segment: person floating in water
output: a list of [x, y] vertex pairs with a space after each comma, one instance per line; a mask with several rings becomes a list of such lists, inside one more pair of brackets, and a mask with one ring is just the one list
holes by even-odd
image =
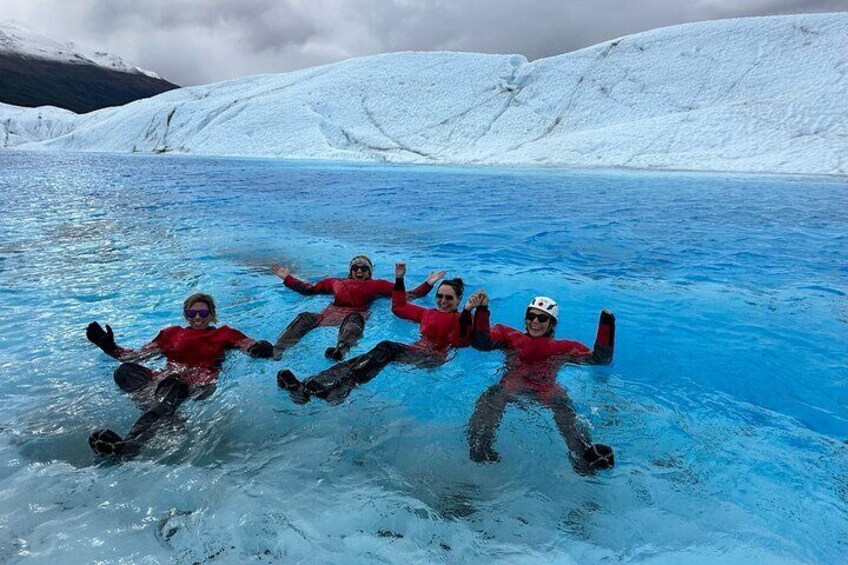
[[542, 296], [534, 298], [525, 311], [525, 332], [502, 325], [489, 326], [488, 298], [484, 291], [471, 297], [465, 307], [465, 311], [476, 309], [471, 340], [472, 347], [485, 351], [498, 349], [506, 351], [505, 374], [502, 379], [479, 397], [468, 427], [468, 438], [470, 457], [475, 462], [497, 462], [501, 456], [492, 448], [496, 432], [508, 403], [523, 397], [532, 399], [551, 410], [557, 427], [568, 447], [571, 461], [575, 471], [581, 474], [588, 474], [614, 465], [614, 453], [609, 446], [592, 443], [588, 430], [580, 423], [567, 393], [556, 381], [557, 372], [564, 363], [609, 364], [614, 354], [615, 316], [606, 309], [601, 313], [594, 350], [576, 341], [557, 340], [553, 337], [560, 310], [554, 300]]
[[[109, 429], [98, 430], [89, 437], [89, 444], [96, 453], [103, 455], [133, 456], [137, 454], [143, 442], [151, 438], [162, 420], [174, 415], [180, 404], [189, 397], [204, 399], [212, 394], [225, 353], [231, 349], [241, 349], [253, 358], [272, 358], [273, 345], [265, 340], [257, 341], [226, 325], [218, 327], [211, 325], [217, 321], [215, 302], [209, 294], [197, 293], [188, 297], [183, 304], [183, 313], [189, 327], [174, 326], [163, 329], [153, 340], [138, 351], [120, 347], [116, 344], [111, 326], [107, 325], [105, 331], [97, 321], [88, 325], [86, 333], [88, 339], [107, 354], [123, 362], [114, 372], [114, 380], [122, 390], [133, 395], [134, 399], [147, 409], [124, 438]], [[162, 355], [168, 360], [164, 370], [156, 372], [136, 362]]]
[[[274, 264], [272, 268], [274, 273], [283, 280], [285, 286], [303, 295], [330, 294], [334, 296], [333, 302], [320, 313], [304, 312], [298, 315], [279, 336], [274, 347], [274, 359], [279, 360], [283, 351], [295, 344], [310, 331], [319, 326], [339, 326], [337, 346], [326, 348], [325, 356], [338, 361], [342, 360], [363, 335], [365, 322], [368, 315], [370, 304], [379, 297], [391, 297], [393, 286], [389, 280], [372, 279], [372, 261], [365, 255], [358, 255], [350, 261], [348, 278], [327, 277], [314, 284], [302, 281], [292, 276], [289, 268]], [[413, 298], [419, 298], [428, 294], [435, 283], [444, 276], [445, 271], [431, 272], [426, 280], [408, 294]]]
[[392, 295], [392, 312], [401, 318], [419, 323], [421, 338], [412, 345], [391, 341], [382, 341], [369, 351], [342, 363], [337, 364], [302, 382], [289, 370], [281, 370], [277, 375], [278, 386], [289, 392], [295, 402], [301, 404], [308, 402], [313, 395], [334, 404], [342, 402], [350, 393], [355, 386], [369, 382], [387, 365], [392, 362], [416, 365], [423, 368], [433, 368], [446, 363], [450, 350], [468, 345], [472, 320], [470, 312], [466, 312], [462, 318], [458, 310], [464, 287], [462, 280], [457, 278], [442, 281], [437, 290], [436, 297], [437, 307], [428, 309], [408, 303], [404, 282], [406, 271], [405, 262], [396, 263], [395, 272], [396, 279]]

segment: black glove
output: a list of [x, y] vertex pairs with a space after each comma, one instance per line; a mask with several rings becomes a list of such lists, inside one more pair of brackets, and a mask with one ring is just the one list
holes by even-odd
[[274, 347], [269, 341], [263, 340], [258, 340], [247, 349], [247, 353], [254, 358], [267, 359], [272, 357]]
[[87, 339], [97, 346], [107, 354], [114, 357], [117, 349], [112, 329], [107, 323], [105, 332], [99, 323], [95, 321], [87, 325], [86, 334]]
[[593, 471], [603, 469], [607, 469], [613, 467], [615, 463], [614, 453], [611, 447], [603, 444], [592, 444], [584, 451], [583, 458], [589, 464], [589, 468]]
[[611, 363], [614, 355], [615, 333], [615, 316], [609, 310], [603, 310], [600, 315], [596, 339], [593, 350], [592, 362], [596, 364], [607, 364]]

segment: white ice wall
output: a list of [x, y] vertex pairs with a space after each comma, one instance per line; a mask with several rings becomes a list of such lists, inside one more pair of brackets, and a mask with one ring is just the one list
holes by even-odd
[[179, 89], [149, 99], [80, 116], [66, 115], [63, 127], [33, 128], [29, 111], [0, 106], [0, 124], [6, 124], [8, 146], [30, 149], [157, 152], [405, 162], [600, 166], [798, 173], [848, 174], [848, 13], [839, 13], [716, 21], [671, 27], [629, 36], [569, 54], [528, 63], [523, 56], [450, 53], [400, 53], [362, 58], [293, 73], [256, 76], [204, 86]]

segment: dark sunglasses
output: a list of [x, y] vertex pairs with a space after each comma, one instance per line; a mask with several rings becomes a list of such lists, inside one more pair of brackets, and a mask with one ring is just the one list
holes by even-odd
[[353, 265], [351, 268], [351, 272], [370, 272], [371, 269], [368, 266], [364, 265]]
[[185, 315], [187, 319], [191, 319], [195, 317], [195, 316], [199, 316], [203, 319], [207, 318], [210, 314], [210, 310], [198, 310], [190, 309], [186, 311]]
[[551, 318], [548, 314], [540, 313], [529, 312], [525, 315], [525, 319], [530, 322], [532, 322], [537, 319], [540, 323], [544, 323], [548, 322]]
[[449, 295], [440, 293], [435, 294], [436, 300], [447, 300], [452, 301], [456, 299], [457, 298], [453, 295]]

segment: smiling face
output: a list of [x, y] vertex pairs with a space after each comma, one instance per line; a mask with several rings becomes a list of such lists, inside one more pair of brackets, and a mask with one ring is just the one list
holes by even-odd
[[371, 279], [371, 268], [364, 262], [356, 262], [351, 266], [350, 273], [350, 277], [356, 280], [367, 280]]
[[185, 312], [185, 316], [191, 328], [196, 329], [207, 329], [212, 322], [212, 314], [209, 306], [206, 302], [198, 301], [191, 304]]
[[541, 337], [547, 335], [552, 328], [553, 318], [547, 313], [536, 308], [528, 308], [528, 309], [525, 315], [525, 327], [526, 331], [530, 337]]
[[456, 289], [451, 286], [446, 284], [441, 284], [436, 292], [436, 305], [438, 310], [442, 312], [455, 312], [458, 307], [460, 296], [456, 293]]

